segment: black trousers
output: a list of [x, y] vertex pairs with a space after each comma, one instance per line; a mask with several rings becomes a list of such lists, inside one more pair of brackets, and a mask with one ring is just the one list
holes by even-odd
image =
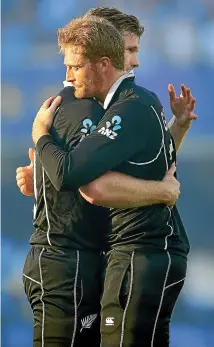
[[179, 255], [172, 254], [166, 251], [140, 252], [134, 252], [114, 250], [109, 255], [104, 286], [104, 292], [101, 303], [101, 335], [102, 347], [169, 347], [169, 325], [173, 309], [180, 292], [183, 286], [186, 273], [186, 258]]
[[83, 251], [81, 250], [65, 251], [57, 249], [51, 249], [36, 247], [32, 247], [27, 256], [23, 271], [23, 279], [25, 291], [33, 312], [34, 320], [34, 347], [80, 347], [87, 346], [100, 347], [100, 300], [102, 292], [103, 276], [102, 276], [105, 265], [105, 256], [97, 252]]

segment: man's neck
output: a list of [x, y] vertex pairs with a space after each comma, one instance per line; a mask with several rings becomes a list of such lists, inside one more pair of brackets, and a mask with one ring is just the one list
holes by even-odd
[[99, 95], [97, 95], [97, 99], [103, 104], [111, 88], [118, 79], [122, 76], [126, 74], [126, 73], [127, 72], [119, 70], [121, 71], [115, 70], [117, 71], [115, 71], [105, 79], [105, 83], [104, 83], [102, 88], [99, 92]]

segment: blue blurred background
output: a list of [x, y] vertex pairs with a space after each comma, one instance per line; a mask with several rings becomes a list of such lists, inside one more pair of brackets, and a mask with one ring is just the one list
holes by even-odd
[[2, 0], [2, 7], [2, 347], [32, 347], [32, 315], [22, 287], [22, 267], [29, 248], [28, 242], [32, 229], [32, 199], [21, 195], [16, 187], [15, 176], [16, 167], [28, 164], [28, 148], [32, 145], [31, 136], [32, 121], [42, 102], [48, 97], [55, 94], [61, 89], [65, 74], [62, 57], [58, 53], [56, 42], [56, 30], [75, 17], [84, 14], [89, 8], [99, 6], [114, 6], [128, 13], [137, 15], [146, 29], [141, 41], [141, 50], [139, 54], [141, 66], [136, 72], [137, 82], [157, 93], [165, 107], [167, 118], [171, 117], [168, 101], [167, 87], [168, 83], [175, 84], [178, 94], [181, 82], [192, 88], [193, 95], [197, 98], [196, 112], [200, 117], [194, 123], [181, 149], [178, 160], [178, 173], [182, 186], [182, 193], [179, 203], [180, 211], [189, 236], [192, 248], [189, 260], [188, 276], [184, 289], [174, 312], [171, 332], [172, 336], [171, 347], [214, 347], [214, 227], [213, 219], [214, 211], [214, 114], [212, 104], [214, 97], [214, 0], [208, 0], [110, 0], [106, 1], [92, 0]]

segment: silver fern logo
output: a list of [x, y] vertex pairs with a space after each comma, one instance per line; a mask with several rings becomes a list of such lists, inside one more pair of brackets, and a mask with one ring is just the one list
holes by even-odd
[[110, 121], [106, 121], [106, 127], [102, 127], [102, 128], [97, 131], [103, 135], [104, 135], [113, 140], [117, 135], [117, 131], [121, 129], [121, 117], [118, 115], [117, 115], [112, 118], [111, 123]]
[[85, 119], [83, 122], [83, 129], [82, 127], [80, 131], [83, 133], [83, 136], [82, 136], [80, 141], [82, 141], [85, 137], [89, 135], [96, 129], [96, 125], [92, 123], [93, 122], [89, 119]]
[[86, 318], [81, 319], [82, 327], [80, 331], [81, 333], [84, 328], [88, 329], [91, 328], [91, 327], [93, 323], [97, 317], [97, 314], [93, 314], [91, 315], [84, 317]]

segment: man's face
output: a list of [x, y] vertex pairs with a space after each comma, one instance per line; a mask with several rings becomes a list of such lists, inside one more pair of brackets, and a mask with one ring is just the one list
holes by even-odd
[[[74, 47], [70, 46], [65, 49], [65, 54], [64, 63], [66, 67], [66, 81], [71, 82], [75, 88], [75, 95], [77, 98], [94, 97], [98, 94], [103, 82], [103, 77], [99, 67], [99, 64], [90, 62], [81, 51], [80, 47]], [[77, 54], [77, 48], [79, 49]]]
[[139, 67], [139, 61], [137, 57], [137, 54], [139, 50], [139, 41], [140, 41], [139, 37], [133, 34], [127, 33], [129, 32], [124, 32], [123, 35], [124, 40], [125, 44], [125, 70], [128, 71], [134, 68]]

